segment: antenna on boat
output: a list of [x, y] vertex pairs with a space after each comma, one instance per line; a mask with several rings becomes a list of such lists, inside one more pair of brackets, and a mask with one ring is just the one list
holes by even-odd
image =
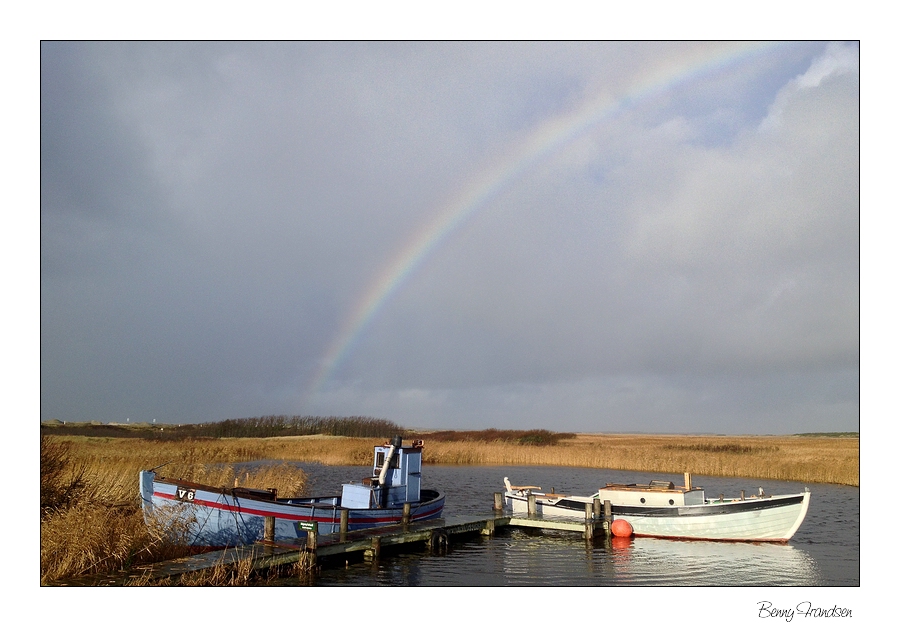
[[167, 462], [162, 464], [149, 470], [149, 471], [154, 472], [156, 472], [156, 470], [165, 466], [168, 464], [169, 464], [173, 461], [169, 461]]

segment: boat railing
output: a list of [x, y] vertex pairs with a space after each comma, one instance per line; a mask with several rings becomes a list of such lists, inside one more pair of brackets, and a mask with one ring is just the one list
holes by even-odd
[[607, 483], [604, 489], [635, 490], [660, 490], [662, 491], [675, 490], [676, 488], [673, 482], [667, 481], [651, 480], [648, 484], [628, 483]]

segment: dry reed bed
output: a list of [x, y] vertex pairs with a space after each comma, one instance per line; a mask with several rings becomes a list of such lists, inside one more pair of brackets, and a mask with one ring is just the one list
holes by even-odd
[[426, 446], [428, 453], [427, 461], [438, 464], [483, 465], [500, 464], [562, 466], [662, 473], [682, 473], [688, 471], [698, 475], [753, 478], [859, 486], [859, 438], [676, 436], [625, 435], [579, 435], [576, 439], [563, 441], [552, 447], [511, 446], [499, 444], [436, 443]]
[[[539, 446], [484, 442], [429, 442], [427, 433], [421, 433], [425, 443], [425, 462], [429, 464], [462, 465], [547, 465], [667, 473], [691, 472], [698, 475], [755, 478], [859, 486], [859, 438], [775, 436], [685, 436], [582, 434], [553, 446]], [[132, 469], [131, 488], [135, 488], [137, 470], [171, 462], [159, 472], [191, 478], [186, 473], [206, 464], [269, 460], [316, 462], [331, 464], [367, 465], [371, 462], [373, 445], [383, 443], [384, 439], [311, 436], [258, 439], [223, 439], [176, 442], [161, 442], [127, 439], [71, 438], [74, 453], [102, 461], [107, 465], [127, 464]]]
[[[41, 513], [41, 583], [45, 584], [78, 576], [113, 572], [140, 564], [184, 556], [192, 550], [170, 542], [171, 529], [149, 528], [143, 518], [138, 495], [138, 471], [161, 464], [158, 459], [148, 465], [147, 461], [156, 457], [154, 448], [148, 449], [144, 441], [131, 440], [124, 446], [107, 444], [109, 439], [64, 439], [53, 436], [53, 443], [65, 448], [68, 461], [67, 468], [46, 485], [42, 475], [42, 510], [45, 492], [55, 488], [66, 490], [73, 484], [78, 484], [64, 500]], [[168, 448], [176, 476], [213, 485], [259, 488], [276, 488], [284, 496], [303, 495], [307, 476], [294, 467], [281, 464], [267, 464], [251, 472], [238, 471], [211, 449], [215, 462], [202, 462], [206, 452], [198, 449], [182, 449], [179, 454]], [[227, 569], [212, 574], [210, 583], [215, 584], [226, 575]], [[237, 575], [228, 570], [227, 577], [243, 577], [239, 568]], [[198, 585], [200, 580], [188, 580], [181, 584]]]

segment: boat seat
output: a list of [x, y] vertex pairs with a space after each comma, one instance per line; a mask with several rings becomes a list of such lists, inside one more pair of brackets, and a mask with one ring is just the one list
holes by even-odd
[[275, 501], [277, 498], [277, 493], [275, 489], [260, 489], [244, 487], [235, 487], [227, 490], [235, 497], [243, 497], [271, 501]]

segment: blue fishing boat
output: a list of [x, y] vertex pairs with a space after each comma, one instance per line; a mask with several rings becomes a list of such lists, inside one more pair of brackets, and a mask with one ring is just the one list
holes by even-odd
[[292, 542], [305, 537], [315, 521], [318, 534], [340, 533], [342, 520], [347, 531], [357, 530], [402, 523], [405, 512], [410, 522], [441, 518], [445, 497], [437, 491], [421, 488], [422, 440], [405, 447], [399, 435], [389, 442], [375, 447], [372, 473], [357, 483], [344, 484], [340, 495], [314, 497], [278, 498], [275, 489], [254, 489], [239, 487], [216, 487], [158, 475], [155, 470], [140, 471], [140, 492], [145, 520], [150, 525], [163, 525], [173, 531], [181, 542], [195, 546], [218, 547], [243, 545], [263, 540], [266, 529], [266, 517], [274, 520], [274, 541]]

